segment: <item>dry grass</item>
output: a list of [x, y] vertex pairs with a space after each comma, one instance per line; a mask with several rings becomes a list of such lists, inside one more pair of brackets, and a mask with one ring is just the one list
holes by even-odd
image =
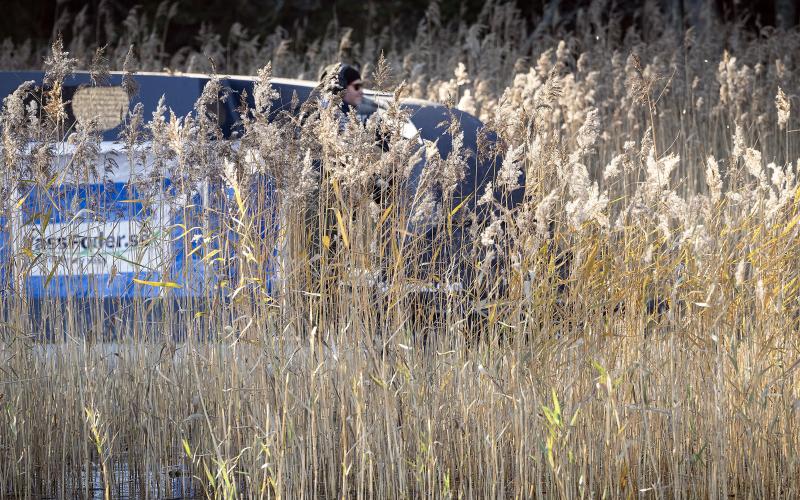
[[[103, 321], [86, 326], [71, 301], [48, 301], [36, 320], [18, 286], [3, 297], [0, 336], [0, 498], [176, 495], [231, 497], [721, 497], [790, 498], [800, 495], [798, 450], [800, 287], [800, 191], [797, 184], [796, 66], [787, 55], [800, 44], [796, 31], [751, 40], [728, 27], [682, 38], [668, 32], [630, 34], [611, 51], [614, 26], [591, 25], [560, 43], [515, 24], [510, 6], [487, 10], [485, 25], [450, 34], [429, 14], [412, 48], [387, 56], [408, 83], [399, 94], [446, 99], [480, 115], [498, 135], [506, 161], [496, 185], [500, 197], [523, 169], [527, 174], [525, 203], [467, 227], [471, 214], [448, 203], [448, 184], [465, 166], [458, 156], [433, 161], [424, 186], [443, 193], [443, 207], [425, 213], [437, 234], [432, 246], [401, 231], [410, 223], [403, 191], [415, 154], [412, 142], [396, 139], [387, 153], [371, 147], [376, 122], [338, 132], [337, 118], [324, 110], [304, 123], [268, 123], [262, 107], [246, 117], [241, 149], [217, 141], [214, 117], [154, 118], [139, 141], [133, 128], [126, 138], [131, 159], [144, 158], [153, 174], [134, 180], [155, 195], [162, 178], [174, 179], [179, 201], [202, 182], [228, 183], [238, 194], [224, 212], [183, 213], [198, 229], [176, 233], [188, 249], [197, 233], [220, 274], [236, 268], [236, 278], [202, 300], [178, 301], [166, 282], [189, 283], [192, 277], [163, 274], [155, 298], [129, 303], [128, 316], [104, 324], [122, 334], [116, 343], [105, 342]], [[46, 120], [27, 122], [17, 100], [8, 99], [2, 115], [4, 214], [13, 214], [22, 185], [45, 185], [53, 178], [60, 110], [48, 109]], [[447, 284], [462, 278], [444, 244], [471, 230], [475, 236], [465, 248], [474, 277], [464, 291], [443, 293], [439, 306], [430, 308], [414, 286], [433, 277]], [[79, 151], [63, 169], [88, 177], [98, 138], [87, 130], [73, 134]], [[25, 243], [36, 227], [16, 225], [10, 265], [24, 278], [36, 256]], [[279, 286], [268, 294], [263, 279], [267, 258], [276, 246], [281, 251]], [[56, 47], [47, 64], [55, 90], [72, 63]], [[275, 209], [285, 216], [280, 230], [261, 234], [260, 220]], [[265, 192], [249, 188], [264, 174], [275, 182], [274, 205], [265, 205]], [[371, 194], [377, 177], [391, 185], [377, 204]], [[270, 71], [261, 71], [260, 95], [268, 96]], [[312, 158], [324, 165], [322, 179], [313, 178]], [[278, 65], [302, 56], [282, 53]], [[489, 206], [503, 201], [483, 195]], [[45, 326], [53, 338], [41, 341]]]

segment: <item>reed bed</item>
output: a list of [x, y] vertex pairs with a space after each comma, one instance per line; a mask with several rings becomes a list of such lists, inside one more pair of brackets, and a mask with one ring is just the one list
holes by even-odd
[[[128, 302], [48, 300], [34, 312], [20, 282], [40, 264], [28, 243], [37, 226], [13, 221], [24, 186], [47, 186], [60, 171], [85, 180], [97, 175], [99, 137], [91, 127], [63, 130], [58, 83], [93, 51], [54, 45], [46, 61], [51, 107], [25, 109], [22, 91], [3, 102], [3, 222], [13, 226], [0, 336], [0, 498], [135, 497], [312, 498], [499, 497], [706, 497], [791, 498], [800, 495], [799, 391], [800, 271], [796, 61], [798, 32], [770, 32], [751, 38], [733, 26], [679, 34], [663, 28], [623, 34], [613, 20], [603, 22], [597, 3], [574, 34], [551, 29], [526, 32], [509, 5], [488, 6], [479, 24], [455, 29], [430, 9], [412, 42], [381, 57], [374, 47], [351, 47], [337, 38], [318, 42], [316, 53], [296, 54], [269, 45], [237, 46], [216, 70], [258, 73], [255, 109], [243, 113], [239, 146], [221, 140], [212, 105], [222, 90], [213, 78], [190, 117], [170, 116], [168, 101], [150, 118], [132, 109], [122, 138], [127, 156], [148, 174], [134, 180], [153, 205], [183, 212], [184, 225], [151, 239], [164, 264], [155, 283], [139, 285], [149, 296]], [[384, 120], [340, 127], [330, 109], [268, 122], [272, 69], [297, 75], [342, 48], [369, 62], [374, 84], [393, 91]], [[430, 144], [418, 199], [403, 194], [421, 150], [399, 133], [403, 97], [433, 98], [475, 113], [499, 138], [476, 153], [499, 156], [499, 172], [491, 188], [475, 194], [478, 210], [453, 202], [453, 189], [472, 160], [464, 149], [439, 159]], [[190, 247], [199, 240], [209, 273], [170, 275], [170, 239]], [[163, 61], [164, 54], [127, 51], [128, 33], [111, 46], [129, 73]], [[192, 211], [190, 201], [201, 185], [229, 202], [220, 210]], [[524, 201], [510, 210], [503, 203], [524, 175]], [[205, 296], [186, 299], [180, 291], [194, 280], [206, 281]], [[56, 163], [66, 134], [74, 150], [64, 165]], [[387, 152], [373, 146], [377, 130], [393, 137]], [[281, 215], [279, 228], [263, 223], [275, 212]], [[25, 59], [7, 46], [4, 59]], [[272, 265], [273, 286], [264, 278]]]

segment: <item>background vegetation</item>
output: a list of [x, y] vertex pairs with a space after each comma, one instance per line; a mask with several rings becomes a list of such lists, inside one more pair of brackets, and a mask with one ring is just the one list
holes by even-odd
[[[352, 42], [360, 45], [373, 44], [380, 50], [388, 51], [405, 45], [414, 38], [414, 27], [428, 10], [435, 9], [440, 13], [440, 21], [450, 30], [479, 23], [483, 12], [497, 3], [472, 0], [383, 0], [307, 0], [288, 2], [282, 0], [246, 1], [206, 1], [202, 9], [195, 9], [185, 2], [162, 0], [142, 0], [133, 4], [116, 0], [94, 0], [86, 2], [71, 0], [9, 0], [4, 4], [8, 12], [15, 13], [0, 19], [0, 43], [27, 46], [34, 56], [26, 63], [37, 69], [52, 42], [60, 32], [69, 48], [82, 43], [95, 47], [118, 43], [122, 31], [144, 27], [159, 34], [161, 43], [159, 49], [170, 55], [189, 49], [203, 51], [210, 38], [217, 38], [225, 47], [247, 38], [247, 42], [275, 40], [285, 43], [293, 52], [302, 53], [321, 40], [340, 37], [342, 31], [349, 30]], [[708, 22], [733, 22], [753, 35], [768, 27], [788, 29], [800, 22], [800, 11], [792, 0], [759, 0], [748, 2], [729, 0], [649, 0], [645, 2], [622, 2], [579, 0], [517, 1], [504, 3], [512, 5], [528, 30], [553, 34], [559, 31], [572, 31], [580, 28], [580, 19], [593, 9], [601, 13], [604, 25], [614, 18], [624, 31], [632, 27], [645, 37], [649, 36], [648, 23], [653, 11], [660, 11], [677, 31], [692, 27], [700, 31], [708, 29]], [[132, 38], [130, 43], [143, 43], [142, 39]]]

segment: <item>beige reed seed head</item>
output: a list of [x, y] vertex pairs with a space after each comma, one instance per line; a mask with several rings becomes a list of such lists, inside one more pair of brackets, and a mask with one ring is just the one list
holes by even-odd
[[779, 86], [775, 99], [775, 103], [777, 111], [779, 127], [785, 130], [789, 121], [791, 105], [789, 100], [784, 92]]

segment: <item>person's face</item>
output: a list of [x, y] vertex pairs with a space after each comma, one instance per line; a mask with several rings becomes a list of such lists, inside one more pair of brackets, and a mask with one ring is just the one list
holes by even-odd
[[343, 99], [346, 104], [353, 106], [357, 106], [361, 104], [363, 100], [363, 81], [359, 79], [350, 83], [346, 89]]

